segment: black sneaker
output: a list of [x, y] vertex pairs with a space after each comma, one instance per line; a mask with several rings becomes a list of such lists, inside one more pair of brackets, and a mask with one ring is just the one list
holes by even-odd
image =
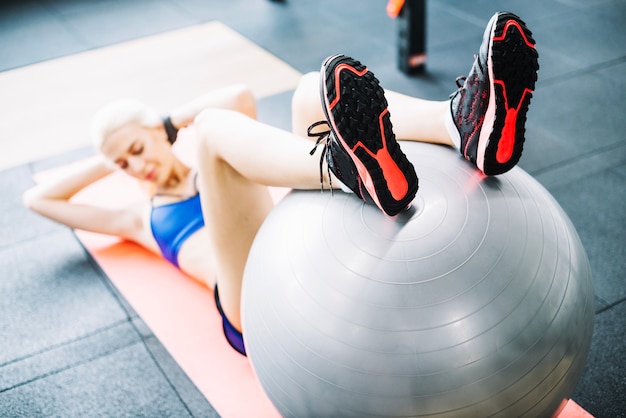
[[460, 79], [465, 81], [462, 86], [457, 78], [458, 91], [451, 96], [451, 113], [454, 126], [449, 129], [452, 134], [459, 133], [456, 139], [460, 146], [460, 152], [465, 158], [473, 163], [486, 175], [495, 175], [503, 173], [514, 167], [521, 157], [524, 139], [526, 116], [537, 78], [538, 64], [538, 55], [531, 32], [519, 17], [511, 13], [499, 12], [491, 18], [486, 28], [480, 49], [468, 76]]
[[[328, 144], [333, 141], [337, 141], [329, 127], [329, 122], [325, 120], [314, 123], [310, 126], [307, 131], [308, 136], [318, 138], [310, 154], [313, 155], [318, 145], [323, 142], [324, 147], [320, 161], [320, 183], [322, 192], [324, 188], [323, 181], [323, 163], [326, 159], [328, 172], [332, 171], [342, 184], [367, 203], [376, 204], [364, 187], [353, 162], [347, 153], [343, 152], [337, 147], [329, 147]], [[315, 128], [323, 124], [327, 129], [320, 131]], [[329, 174], [329, 179], [332, 193], [332, 178]]]
[[321, 69], [321, 94], [322, 104], [330, 129], [326, 142], [327, 151], [326, 156], [330, 170], [347, 186], [365, 200], [375, 203], [382, 211], [391, 216], [395, 215], [409, 206], [418, 189], [418, 180], [413, 166], [408, 160], [395, 139], [384, 92], [373, 73], [358, 61], [343, 55], [335, 55], [327, 58], [323, 63]]

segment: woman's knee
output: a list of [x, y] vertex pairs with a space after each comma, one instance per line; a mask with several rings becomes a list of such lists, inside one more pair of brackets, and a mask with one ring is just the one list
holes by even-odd
[[203, 110], [195, 117], [194, 124], [197, 136], [202, 141], [209, 141], [216, 136], [222, 135], [230, 130], [231, 131], [238, 121], [247, 117], [238, 111], [229, 109], [217, 108], [208, 108]]
[[292, 97], [292, 106], [294, 110], [303, 107], [310, 107], [314, 98], [318, 98], [319, 102], [319, 72], [309, 72], [301, 77]]
[[311, 72], [302, 76], [297, 87], [292, 97], [292, 126], [294, 133], [301, 135], [306, 135], [306, 128], [312, 123], [316, 122], [323, 116], [320, 99], [319, 82], [319, 72]]
[[219, 145], [228, 139], [228, 136], [232, 134], [242, 119], [247, 118], [241, 113], [234, 110], [218, 108], [208, 108], [201, 111], [194, 120], [194, 124], [198, 149], [202, 154], [207, 155], [207, 152], [211, 154], [219, 154]]

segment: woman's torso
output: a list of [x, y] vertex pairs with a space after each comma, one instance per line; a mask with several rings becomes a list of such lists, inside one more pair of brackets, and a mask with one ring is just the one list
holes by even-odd
[[158, 193], [140, 209], [142, 218], [142, 229], [139, 233], [136, 241], [155, 252], [159, 253], [171, 263], [195, 279], [212, 287], [214, 283], [214, 278], [211, 245], [204, 223], [199, 194], [195, 188], [184, 193]]
[[178, 267], [178, 255], [181, 248], [187, 239], [200, 229], [204, 227], [204, 221], [200, 201], [200, 197], [197, 192], [195, 195], [178, 199], [162, 204], [155, 203], [159, 196], [154, 197], [150, 214], [150, 227], [154, 238], [158, 245], [163, 256], [174, 265]]

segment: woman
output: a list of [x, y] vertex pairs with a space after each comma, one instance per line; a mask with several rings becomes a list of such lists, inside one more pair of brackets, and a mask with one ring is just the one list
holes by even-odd
[[[24, 202], [30, 209], [70, 227], [124, 237], [162, 255], [187, 274], [215, 288], [216, 301], [223, 318], [225, 335], [233, 347], [245, 355], [241, 329], [240, 300], [243, 271], [255, 234], [274, 205], [267, 186], [307, 189], [342, 188], [373, 204], [391, 217], [408, 206], [417, 192], [418, 182], [413, 165], [407, 160], [395, 139], [422, 141], [457, 147], [462, 155], [487, 175], [505, 172], [518, 162], [523, 141], [525, 116], [536, 78], [537, 55], [530, 31], [517, 16], [507, 13], [495, 13], [486, 28], [483, 43], [465, 82], [450, 100], [438, 102], [421, 100], [393, 92], [384, 92], [371, 72], [359, 62], [341, 54], [325, 59], [320, 73], [305, 74], [295, 92], [292, 103], [293, 133], [257, 122], [254, 97], [243, 85], [215, 91], [173, 111], [163, 120], [153, 110], [134, 100], [116, 101], [100, 110], [94, 119], [94, 138], [102, 158], [85, 164], [57, 181], [36, 186], [25, 193]], [[152, 198], [131, 207], [116, 210], [75, 204], [69, 200], [80, 190], [112, 172], [112, 165], [153, 186]], [[178, 159], [171, 146], [178, 130], [193, 123], [196, 132], [197, 166], [192, 168]], [[319, 120], [329, 127], [321, 130]], [[317, 139], [315, 147], [307, 136]]]

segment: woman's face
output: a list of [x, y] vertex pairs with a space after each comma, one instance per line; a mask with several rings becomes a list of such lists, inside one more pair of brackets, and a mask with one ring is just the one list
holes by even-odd
[[101, 147], [101, 152], [109, 159], [130, 175], [139, 179], [155, 183], [157, 186], [166, 184], [170, 177], [175, 158], [165, 132], [161, 127], [148, 128], [135, 124], [128, 124], [111, 133], [104, 141]]

